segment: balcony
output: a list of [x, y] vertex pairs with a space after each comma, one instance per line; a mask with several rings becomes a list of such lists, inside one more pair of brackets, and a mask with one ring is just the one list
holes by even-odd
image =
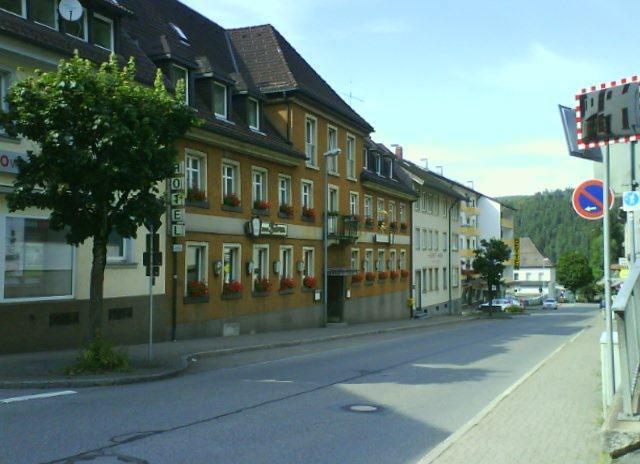
[[500, 222], [501, 223], [501, 227], [509, 229], [513, 229], [514, 227], [514, 223], [513, 219], [510, 219], [502, 218]]
[[347, 215], [343, 215], [341, 216], [335, 213], [330, 212], [328, 218], [328, 238], [331, 239], [346, 243], [354, 243], [358, 238], [358, 232], [360, 221], [359, 216]]
[[474, 250], [468, 249], [463, 249], [458, 252], [460, 258], [473, 258], [475, 257]]
[[461, 227], [460, 225], [458, 232], [463, 235], [468, 236], [477, 236], [479, 235], [479, 231], [477, 227], [476, 226], [468, 225], [462, 225]]
[[469, 215], [479, 215], [480, 211], [478, 207], [474, 207], [468, 206], [464, 203], [462, 203], [460, 209], [463, 213], [464, 212]]

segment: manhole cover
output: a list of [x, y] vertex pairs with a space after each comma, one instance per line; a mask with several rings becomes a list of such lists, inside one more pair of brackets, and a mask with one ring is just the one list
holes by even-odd
[[350, 412], [363, 413], [373, 413], [381, 411], [382, 409], [381, 407], [372, 405], [350, 405], [343, 408]]

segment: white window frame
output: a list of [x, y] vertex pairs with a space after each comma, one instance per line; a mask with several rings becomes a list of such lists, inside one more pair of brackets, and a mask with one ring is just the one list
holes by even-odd
[[389, 200], [388, 205], [388, 215], [389, 221], [390, 223], [395, 222], [397, 221], [396, 206], [395, 202], [391, 200]]
[[376, 206], [376, 220], [379, 221], [383, 221], [385, 220], [385, 216], [381, 214], [381, 211], [385, 211], [385, 202], [384, 198], [377, 197]]
[[[170, 66], [171, 69], [176, 68], [182, 70], [185, 74], [184, 78], [185, 82], [185, 102], [188, 106], [190, 102], [189, 93], [189, 70], [186, 68], [182, 66], [178, 65], [174, 63], [171, 63]], [[177, 80], [174, 84], [174, 86], [177, 85]]]
[[373, 219], [373, 197], [370, 195], [365, 195], [364, 198], [364, 212], [365, 218], [369, 218]]
[[386, 251], [383, 249], [379, 249], [377, 250], [376, 271], [378, 272], [382, 272], [386, 270]]
[[[289, 245], [280, 245], [279, 250], [280, 272], [279, 277], [282, 281], [283, 278], [293, 278], [294, 272], [293, 266], [294, 262], [294, 250], [293, 246]], [[289, 257], [290, 255], [289, 269], [290, 273], [285, 275], [285, 254], [286, 250], [290, 252]]]
[[[224, 158], [222, 161], [221, 166], [221, 177], [222, 181], [221, 186], [221, 190], [222, 198], [224, 199], [226, 195], [231, 195], [229, 194], [235, 193], [240, 200], [241, 196], [240, 167], [240, 163], [234, 160]], [[225, 167], [231, 167], [233, 174], [233, 179], [234, 189], [237, 191], [225, 193], [225, 188], [226, 184], [225, 177]]]
[[349, 180], [356, 180], [356, 138], [351, 134], [347, 133], [346, 138], [346, 175]]
[[188, 276], [187, 267], [188, 266], [187, 259], [188, 247], [195, 247], [204, 248], [204, 259], [202, 263], [201, 262], [202, 269], [198, 270], [199, 275], [201, 271], [203, 277], [200, 281], [208, 285], [208, 266], [209, 246], [208, 242], [191, 241], [187, 241], [185, 244], [184, 274], [184, 291], [185, 296], [188, 295], [188, 282], [187, 274]]
[[22, 11], [21, 14], [16, 13], [12, 11], [0, 8], [0, 10], [19, 17], [26, 18], [27, 14], [27, 2], [26, 0], [22, 0], [21, 3], [21, 7]]
[[[2, 252], [0, 258], [0, 301], [13, 303], [24, 302], [52, 301], [65, 300], [71, 300], [75, 298], [76, 292], [76, 285], [78, 268], [77, 247], [71, 246], [72, 250], [72, 275], [71, 294], [69, 295], [42, 297], [12, 298], [5, 298], [5, 291], [6, 255], [5, 251]], [[49, 221], [49, 217], [15, 214], [4, 214], [0, 216], [0, 243], [4, 249], [6, 246], [6, 219], [10, 217], [15, 218], [41, 220], [45, 220]]]
[[399, 216], [399, 220], [402, 225], [402, 223], [406, 224], [406, 207], [404, 203], [400, 203], [398, 206]]
[[308, 208], [313, 208], [314, 202], [314, 181], [307, 179], [301, 179], [301, 192], [300, 190], [301, 198], [301, 203], [304, 208], [305, 204], [305, 185], [310, 187], [308, 194], [308, 204], [305, 206]]
[[[214, 81], [213, 86], [214, 89], [212, 93], [212, 109], [215, 117], [226, 120], [228, 119], [228, 88], [225, 84], [218, 82]], [[222, 88], [224, 91], [224, 114], [220, 114], [216, 112], [215, 107], [215, 87]]]
[[[349, 202], [349, 213], [352, 215], [359, 216], [360, 213], [359, 194], [358, 192], [350, 191]], [[354, 204], [354, 200], [355, 198], [355, 202]]]
[[389, 251], [389, 264], [388, 268], [393, 271], [397, 270], [397, 263], [398, 265], [397, 258], [397, 251], [396, 249], [392, 249], [390, 250]]
[[427, 240], [428, 244], [428, 249], [429, 251], [433, 251], [433, 232], [432, 230], [428, 230], [428, 236]]
[[[278, 174], [278, 201], [280, 206], [286, 205], [288, 206], [292, 206], [292, 180], [291, 176], [283, 174]], [[283, 192], [282, 185], [282, 181], [285, 181], [286, 188], [285, 189], [285, 194], [287, 201], [283, 202], [282, 194]]]
[[428, 244], [428, 234], [427, 229], [421, 229], [421, 248], [423, 251], [427, 250]]
[[[315, 277], [315, 247], [302, 247], [302, 260], [304, 264], [303, 274], [303, 278], [310, 277]], [[306, 258], [309, 252], [310, 253], [311, 259], [311, 269], [308, 268]]]
[[407, 255], [406, 250], [400, 250], [399, 256], [399, 268], [402, 270], [406, 270], [407, 268], [407, 264], [406, 257]]
[[[9, 107], [8, 103], [6, 102], [6, 98], [8, 95], [9, 89], [14, 79], [14, 74], [11, 70], [0, 68], [0, 108], [4, 111], [8, 111]], [[5, 130], [4, 128], [0, 128], [0, 134], [4, 134]]]
[[[305, 118], [305, 153], [308, 158], [306, 162], [307, 167], [318, 168], [318, 150], [317, 135], [318, 129], [317, 118], [306, 113]], [[309, 132], [309, 122], [312, 122], [313, 132]], [[312, 140], [308, 141], [310, 137]]]
[[[351, 248], [350, 253], [350, 261], [351, 269], [357, 270], [359, 271], [361, 266], [360, 261], [360, 249], [358, 248]], [[355, 260], [355, 267], [353, 265], [353, 261]], [[354, 258], [354, 253], [355, 255], [355, 259]]]
[[[249, 97], [247, 102], [251, 102], [255, 103], [255, 108], [256, 126], [252, 126], [249, 122], [249, 128], [254, 131], [260, 131], [260, 104], [258, 100], [254, 98]], [[251, 107], [251, 104], [247, 104], [247, 113], [248, 115]], [[248, 116], [247, 118], [247, 122], [249, 120]]]
[[375, 272], [374, 251], [373, 249], [365, 249], [364, 269], [366, 273], [371, 272]]
[[[327, 151], [338, 148], [339, 144], [339, 135], [338, 128], [332, 125], [327, 125]], [[339, 176], [339, 156], [331, 156], [326, 159], [328, 174]], [[331, 131], [335, 131], [335, 146], [330, 143], [331, 140], [330, 135]]]
[[193, 170], [189, 166], [189, 158], [198, 159], [200, 163], [200, 172], [198, 173], [200, 186], [197, 188], [207, 194], [207, 154], [186, 148], [185, 151], [185, 185], [187, 189], [192, 188], [189, 184], [189, 172]]
[[[327, 208], [328, 212], [340, 212], [340, 190], [337, 185], [329, 184], [327, 190]], [[331, 192], [336, 192], [335, 198], [336, 200], [335, 205], [332, 204], [331, 199]]]
[[[264, 278], [269, 279], [270, 273], [270, 261], [269, 256], [270, 248], [269, 244], [254, 244], [253, 249], [252, 259], [253, 265], [254, 270], [252, 278], [252, 282]], [[259, 251], [266, 250], [266, 255], [264, 265], [264, 274], [262, 275], [257, 272], [260, 268], [259, 255]]]
[[112, 53], [115, 49], [115, 29], [113, 20], [98, 13], [93, 12], [92, 17], [109, 24], [110, 28], [110, 48], [106, 48], [101, 45], [96, 43], [92, 41], [94, 45], [105, 50], [112, 51]]
[[222, 243], [222, 260], [223, 266], [221, 282], [221, 288], [224, 288], [224, 284], [229, 283], [225, 281], [224, 262], [224, 257], [226, 248], [237, 249], [237, 263], [236, 267], [238, 275], [235, 280], [232, 275], [228, 282], [234, 280], [242, 283], [242, 275], [243, 273], [241, 268], [242, 264], [242, 248], [241, 244], [237, 243]]
[[[251, 169], [251, 180], [252, 202], [252, 206], [255, 201], [263, 201], [268, 202], [269, 195], [268, 170], [262, 167], [252, 166]], [[256, 195], [256, 174], [261, 175], [261, 194], [265, 197], [258, 199]]]
[[449, 247], [448, 240], [449, 238], [448, 233], [444, 232], [443, 233], [443, 251], [448, 251], [448, 245]]
[[434, 231], [434, 251], [439, 251], [439, 247], [440, 243], [439, 242], [440, 238], [439, 233], [438, 231]]
[[421, 249], [421, 229], [419, 228], [415, 228], [414, 247], [415, 250], [418, 251]]
[[134, 245], [134, 239], [121, 237], [122, 243], [123, 254], [119, 256], [107, 256], [107, 264], [117, 264], [132, 263], [133, 259], [134, 251], [133, 253]]

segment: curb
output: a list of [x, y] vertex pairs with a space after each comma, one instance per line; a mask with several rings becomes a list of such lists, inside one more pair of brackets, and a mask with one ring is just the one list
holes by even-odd
[[122, 385], [156, 381], [175, 377], [185, 372], [191, 364], [199, 359], [236, 354], [246, 352], [282, 348], [307, 344], [315, 344], [330, 341], [388, 333], [422, 329], [485, 319], [477, 316], [467, 316], [467, 317], [455, 320], [438, 321], [434, 323], [369, 330], [368, 331], [311, 338], [253, 345], [231, 348], [225, 348], [191, 353], [181, 356], [177, 367], [169, 368], [149, 374], [134, 374], [115, 377], [93, 378], [72, 378], [44, 380], [18, 380], [0, 381], [0, 389], [34, 389], [100, 387]]

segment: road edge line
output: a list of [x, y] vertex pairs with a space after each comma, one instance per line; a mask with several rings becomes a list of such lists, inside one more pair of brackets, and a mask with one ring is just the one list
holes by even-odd
[[471, 429], [476, 426], [479, 422], [496, 408], [503, 400], [509, 396], [548, 362], [566, 347], [571, 344], [585, 332], [591, 326], [587, 326], [569, 340], [560, 346], [536, 365], [513, 384], [506, 389], [470, 420], [434, 448], [426, 455], [418, 461], [418, 464], [431, 464], [456, 442], [466, 434]]

